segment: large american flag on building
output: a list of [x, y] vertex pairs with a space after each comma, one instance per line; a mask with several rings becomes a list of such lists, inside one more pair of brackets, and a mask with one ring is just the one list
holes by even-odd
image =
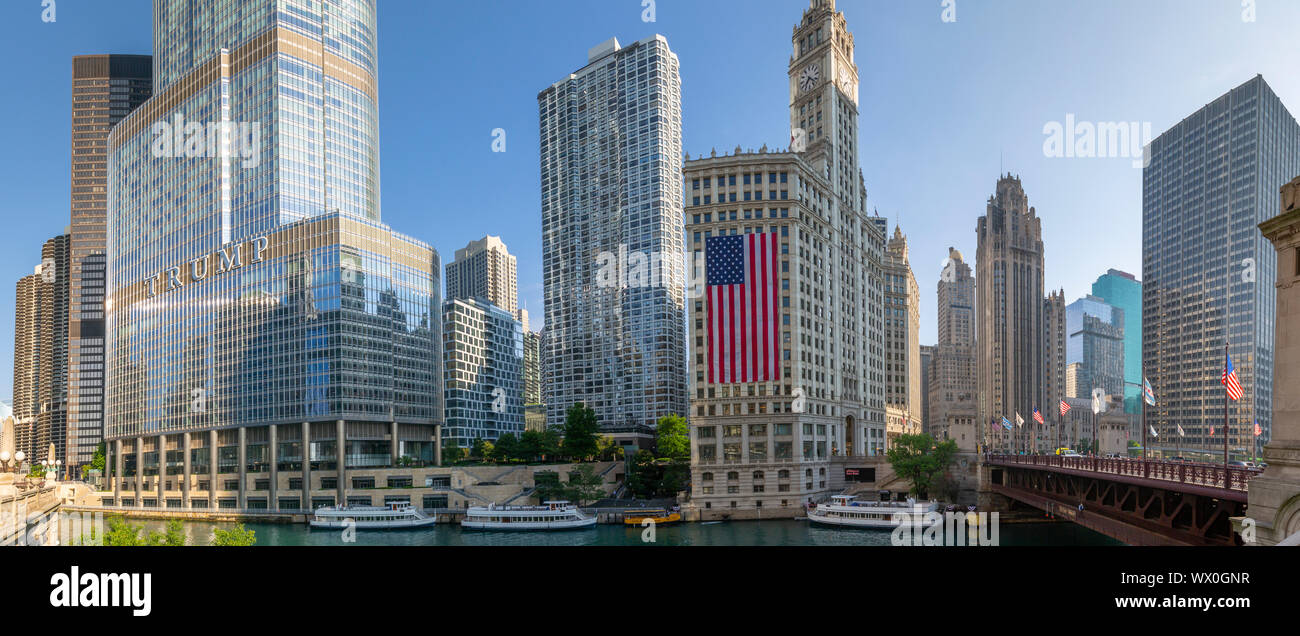
[[778, 239], [776, 233], [751, 233], [751, 234], [711, 237], [706, 240], [706, 279], [707, 376], [710, 384], [779, 381], [780, 350]]
[[1243, 394], [1243, 391], [1231, 360], [1230, 355], [1226, 354], [1226, 364], [1222, 380], [1223, 385], [1226, 386], [1228, 397], [1235, 401], [1240, 400]]

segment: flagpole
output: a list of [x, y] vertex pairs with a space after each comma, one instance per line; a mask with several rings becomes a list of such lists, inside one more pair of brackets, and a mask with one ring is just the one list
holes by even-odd
[[[1229, 397], [1226, 390], [1226, 384], [1225, 382], [1224, 403], [1224, 457], [1225, 479], [1225, 488], [1229, 486], [1227, 471], [1229, 459], [1228, 452], [1228, 440], [1229, 436], [1228, 419], [1228, 407]], [[1224, 371], [1226, 380], [1227, 367], [1229, 356], [1229, 344], [1225, 340], [1225, 362]]]
[[1142, 458], [1145, 462], [1147, 458], [1147, 432], [1147, 404], [1146, 387], [1147, 377], [1143, 375], [1144, 384], [1142, 388], [1143, 392], [1142, 397], [1142, 425], [1143, 442], [1142, 447]]

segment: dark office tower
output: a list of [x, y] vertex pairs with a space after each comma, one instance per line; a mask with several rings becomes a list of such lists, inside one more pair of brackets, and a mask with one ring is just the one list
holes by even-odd
[[1277, 214], [1277, 191], [1300, 171], [1300, 126], [1261, 76], [1256, 76], [1175, 125], [1151, 143], [1150, 162], [1143, 175], [1143, 358], [1158, 403], [1147, 411], [1147, 419], [1159, 432], [1159, 445], [1172, 441], [1179, 425], [1186, 431], [1180, 447], [1222, 453], [1225, 391], [1221, 383], [1226, 341], [1244, 394], [1241, 400], [1229, 403], [1230, 450], [1253, 448], [1253, 425], [1257, 419], [1265, 440], [1269, 439], [1273, 408], [1274, 328], [1276, 317], [1276, 252], [1255, 226]]
[[91, 55], [74, 57], [72, 65], [71, 174], [71, 237], [70, 306], [68, 320], [67, 457], [73, 473], [92, 460], [94, 451], [103, 434], [104, 314], [107, 212], [107, 140], [111, 127], [150, 97], [152, 84], [152, 57], [142, 55]]
[[19, 280], [15, 300], [15, 348], [14, 413], [16, 433], [16, 450], [24, 451], [32, 464], [47, 460], [50, 443], [55, 445], [55, 459], [68, 463], [65, 449], [67, 430], [69, 263], [69, 236], [65, 234], [48, 240], [43, 246], [40, 263], [34, 269], [34, 273]]
[[977, 274], [978, 340], [977, 364], [982, 407], [979, 423], [986, 432], [984, 443], [1009, 449], [1016, 434], [1000, 425], [1004, 417], [1014, 424], [1017, 413], [1028, 422], [1043, 396], [1047, 379], [1045, 338], [1044, 253], [1040, 220], [1030, 205], [1019, 178], [1008, 175], [999, 180], [995, 195], [989, 198], [986, 215], [978, 220]]

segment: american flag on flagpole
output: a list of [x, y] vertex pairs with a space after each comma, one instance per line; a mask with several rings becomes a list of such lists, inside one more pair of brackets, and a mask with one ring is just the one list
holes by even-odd
[[1254, 426], [1254, 435], [1257, 437], [1262, 435], [1262, 430], [1256, 419]]
[[709, 237], [706, 242], [707, 283], [706, 287], [707, 301], [706, 314], [708, 337], [707, 359], [709, 383], [773, 382], [779, 379], [780, 350], [778, 239], [776, 233], [753, 233], [741, 235]]
[[1228, 397], [1234, 401], [1240, 400], [1243, 394], [1243, 392], [1229, 354], [1226, 357], [1226, 365], [1221, 383], [1226, 387]]
[[1039, 409], [1035, 408], [1033, 412], [1033, 418], [1036, 422], [1040, 424], [1044, 424], [1044, 419]]
[[1071, 410], [1071, 406], [1067, 404], [1063, 399], [1060, 403], [1060, 413], [1062, 417], [1064, 416]]

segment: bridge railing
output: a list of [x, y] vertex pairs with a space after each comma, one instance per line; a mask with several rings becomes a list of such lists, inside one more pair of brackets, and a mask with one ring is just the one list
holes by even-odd
[[1249, 480], [1263, 471], [1257, 468], [1235, 467], [1226, 468], [1220, 464], [1213, 464], [1129, 458], [1067, 457], [1052, 455], [1017, 455], [987, 454], [985, 463], [1036, 466], [1129, 476], [1208, 487], [1240, 491], [1246, 491]]

